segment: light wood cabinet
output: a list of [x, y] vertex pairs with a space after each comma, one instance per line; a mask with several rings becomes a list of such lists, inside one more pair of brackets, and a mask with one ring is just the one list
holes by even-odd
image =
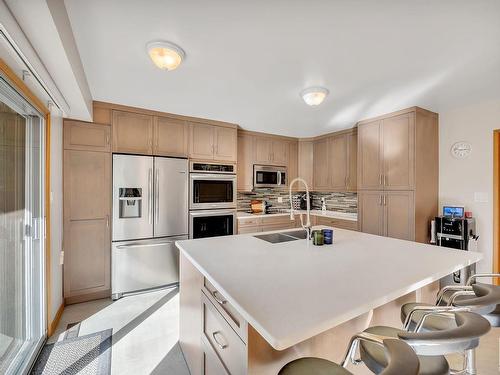
[[382, 179], [381, 174], [382, 169], [381, 154], [380, 150], [381, 146], [381, 121], [378, 120], [361, 125], [358, 125], [358, 176], [357, 181], [358, 185], [358, 189], [382, 189]]
[[253, 154], [254, 144], [253, 146], [254, 137], [250, 135], [238, 133], [238, 138], [237, 177], [237, 187], [238, 191], [243, 191], [247, 192], [252, 191], [253, 187]]
[[414, 193], [411, 191], [363, 191], [358, 194], [360, 228], [362, 232], [406, 240], [415, 240], [415, 226]]
[[356, 191], [357, 157], [357, 130], [353, 129], [354, 130], [338, 132], [326, 137], [323, 137], [314, 141], [313, 171], [314, 185], [315, 190], [332, 192]]
[[[358, 196], [359, 218], [362, 231], [398, 238], [414, 240], [425, 243], [430, 240], [429, 223], [438, 212], [438, 115], [415, 106], [408, 109], [385, 115], [374, 119], [358, 122]], [[380, 228], [379, 210], [383, 210], [382, 228]]]
[[359, 189], [408, 190], [414, 189], [415, 139], [415, 113], [411, 112], [358, 125], [358, 138], [359, 148], [358, 152], [359, 164], [358, 174]]
[[104, 125], [72, 120], [64, 120], [64, 149], [80, 150], [99, 151], [110, 152], [111, 150], [110, 142], [111, 130], [109, 125]]
[[189, 152], [189, 157], [197, 159], [208, 160], [231, 161], [236, 161], [237, 157], [237, 130], [234, 128], [228, 128], [199, 123], [190, 123]]
[[154, 140], [153, 151], [153, 155], [180, 157], [186, 157], [188, 154], [188, 137], [189, 133], [186, 121], [167, 117], [156, 116], [154, 119], [154, 132], [153, 136]]
[[254, 143], [255, 150], [254, 155], [255, 164], [274, 165], [287, 166], [289, 161], [289, 140], [284, 140], [259, 136], [256, 136]]
[[65, 256], [64, 269], [64, 295], [66, 303], [74, 303], [108, 296], [110, 288], [110, 250], [111, 238], [110, 234], [111, 194], [111, 153], [68, 149], [64, 151], [63, 167], [64, 171], [64, 252]]
[[222, 161], [237, 161], [237, 130], [233, 128], [219, 127], [214, 127], [214, 133], [215, 131], [214, 140], [215, 146], [214, 159]]
[[[306, 181], [310, 189], [312, 189], [314, 184], [313, 177], [313, 165], [314, 167], [313, 158], [313, 141], [307, 140], [308, 141], [299, 140], [298, 145], [298, 176]], [[304, 191], [304, 187], [300, 184], [301, 185], [296, 188], [300, 191]]]
[[325, 138], [314, 142], [313, 151], [313, 158], [314, 162], [313, 173], [313, 182], [314, 189], [319, 191], [324, 190], [328, 190], [330, 185], [330, 181], [329, 170], [327, 165], [328, 155], [328, 140], [329, 139]]
[[153, 151], [153, 116], [137, 113], [113, 110], [112, 117], [113, 143], [113, 152], [149, 155], [152, 155]]
[[382, 120], [381, 137], [383, 166], [381, 171], [382, 175], [382, 183], [385, 190], [411, 190], [415, 188], [414, 178], [415, 128], [415, 112], [410, 112]]
[[[298, 141], [291, 141], [289, 144], [289, 150], [288, 167], [287, 172], [288, 170], [287, 183], [288, 187], [293, 179], [299, 177], [298, 172], [298, 157], [299, 159], [298, 150]], [[293, 188], [294, 191], [299, 191], [299, 189], [303, 189], [301, 184], [295, 184]]]
[[343, 134], [343, 135], [336, 136], [329, 138], [328, 155], [328, 168], [330, 176], [329, 187], [335, 191], [343, 190], [347, 187], [348, 164], [348, 140], [347, 135]]
[[383, 198], [383, 191], [363, 191], [358, 193], [358, 218], [360, 231], [371, 234], [384, 236], [384, 221]]

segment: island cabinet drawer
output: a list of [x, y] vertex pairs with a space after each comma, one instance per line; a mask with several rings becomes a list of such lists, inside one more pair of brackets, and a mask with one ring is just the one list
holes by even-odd
[[201, 374], [204, 375], [231, 375], [226, 369], [216, 353], [208, 341], [205, 336], [202, 336], [202, 370]]
[[245, 343], [247, 342], [247, 323], [242, 317], [239, 313], [223, 295], [204, 277], [204, 282], [203, 291], [216, 308], [227, 322]]
[[[245, 375], [247, 372], [247, 348], [245, 344], [206, 296], [202, 293], [202, 305], [203, 329], [202, 342], [206, 341], [215, 352], [230, 375]], [[213, 366], [216, 367], [215, 363]]]

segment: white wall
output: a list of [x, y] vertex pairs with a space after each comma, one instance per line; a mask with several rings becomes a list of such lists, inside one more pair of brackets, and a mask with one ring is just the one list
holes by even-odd
[[62, 249], [62, 226], [63, 222], [62, 211], [62, 118], [56, 109], [51, 116], [51, 136], [50, 141], [51, 145], [50, 156], [50, 162], [51, 176], [50, 180], [51, 190], [51, 202], [50, 206], [51, 222], [50, 232], [51, 270], [50, 278], [51, 288], [51, 298], [49, 302], [50, 310], [50, 321], [53, 321], [56, 313], [63, 301], [62, 292], [62, 267], [60, 264], [60, 253]]
[[[440, 111], [440, 195], [440, 205], [447, 204], [465, 205], [467, 211], [472, 211], [477, 221], [477, 231], [480, 236], [477, 246], [477, 250], [484, 254], [484, 258], [478, 265], [477, 272], [492, 272], [493, 242], [493, 130], [500, 129], [500, 98], [445, 111]], [[450, 152], [451, 145], [457, 141], [466, 141], [471, 143], [472, 149], [470, 157], [462, 160], [455, 159]], [[481, 202], [474, 200], [477, 192], [486, 194], [487, 202]]]

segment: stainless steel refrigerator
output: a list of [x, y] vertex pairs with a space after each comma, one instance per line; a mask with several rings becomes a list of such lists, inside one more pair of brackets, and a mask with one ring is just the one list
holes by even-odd
[[177, 283], [179, 279], [179, 254], [174, 241], [188, 239], [188, 163], [186, 159], [114, 154], [113, 159], [113, 204], [112, 237], [112, 299], [118, 299], [126, 293], [141, 291]]

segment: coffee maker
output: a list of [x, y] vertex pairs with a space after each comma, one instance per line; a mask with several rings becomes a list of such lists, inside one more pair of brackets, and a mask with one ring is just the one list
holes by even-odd
[[[433, 228], [432, 238], [436, 238], [436, 245], [451, 248], [463, 251], [470, 251], [470, 246], [472, 241], [476, 241], [479, 237], [476, 233], [476, 224], [474, 218], [466, 218], [462, 216], [449, 215], [445, 209], [444, 215], [435, 217], [435, 220], [432, 226]], [[448, 275], [440, 281], [441, 288], [448, 285], [465, 285], [469, 277], [475, 273], [475, 264]]]

